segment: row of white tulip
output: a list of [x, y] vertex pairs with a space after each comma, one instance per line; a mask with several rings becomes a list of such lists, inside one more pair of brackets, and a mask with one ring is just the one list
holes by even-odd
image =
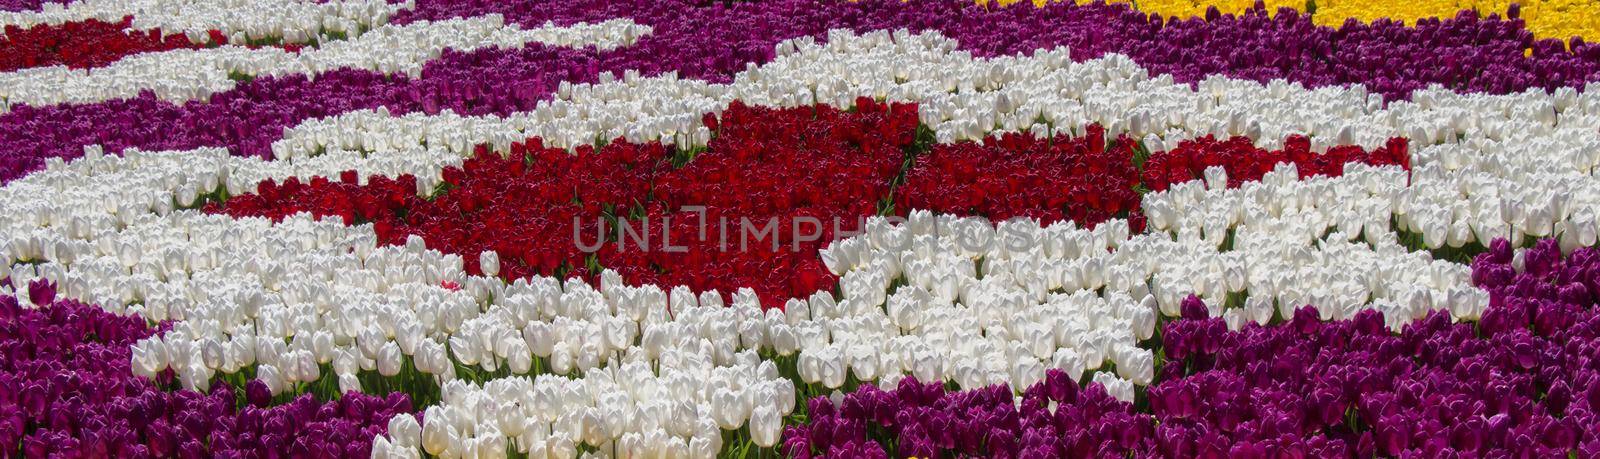
[[639, 361], [605, 366], [576, 379], [553, 376], [499, 378], [479, 385], [454, 381], [444, 384], [442, 404], [427, 408], [420, 426], [412, 415], [398, 415], [391, 421], [388, 435], [375, 438], [373, 457], [418, 457], [422, 452], [441, 457], [503, 457], [512, 450], [533, 457], [572, 458], [579, 445], [586, 445], [605, 457], [713, 457], [722, 449], [722, 431], [748, 426], [753, 441], [766, 447], [778, 443], [784, 415], [793, 410], [797, 399], [794, 384], [779, 375], [773, 363], [760, 361], [753, 353], [741, 354], [741, 363], [731, 366], [711, 366], [702, 355], [686, 353], [687, 363], [657, 369]]
[[[960, 218], [917, 211], [901, 226], [882, 219], [869, 220], [864, 235], [836, 242], [822, 252], [823, 261], [840, 277], [842, 297], [836, 314], [813, 313], [813, 320], [830, 326], [830, 340], [806, 343], [800, 359], [841, 360], [857, 378], [867, 380], [903, 373], [915, 375], [919, 380], [952, 380], [966, 388], [1008, 382], [1022, 388], [1042, 379], [1047, 369], [1060, 369], [1075, 378], [1107, 361], [1115, 364], [1118, 374], [1136, 384], [1148, 385], [1154, 376], [1154, 355], [1136, 345], [1153, 335], [1158, 317], [1154, 302], [1107, 287], [1114, 250], [1129, 238], [1126, 222], [1117, 220], [1090, 231], [1076, 228], [1069, 222], [1043, 227], [1030, 219], [1006, 222], [996, 225], [983, 218]], [[886, 294], [898, 278], [904, 283]]]
[[702, 114], [720, 114], [735, 98], [739, 84], [725, 85], [678, 79], [674, 74], [644, 78], [636, 71], [626, 71], [619, 77], [609, 73], [600, 74], [600, 84], [559, 84], [551, 100], [539, 103], [534, 110], [507, 116], [461, 116], [448, 111], [433, 116], [416, 113], [392, 116], [387, 109], [361, 110], [305, 122], [285, 130], [283, 138], [271, 145], [275, 157], [282, 159], [301, 157], [323, 151], [352, 150], [402, 154], [418, 147], [443, 148], [468, 156], [477, 144], [489, 144], [499, 149], [536, 136], [548, 147], [569, 148], [595, 144], [596, 140], [621, 138], [634, 142], [660, 141], [669, 145], [706, 145], [712, 132], [700, 123]]
[[[712, 450], [699, 427], [709, 422], [722, 429], [748, 424], [759, 445], [771, 442], [785, 391], [758, 353], [793, 356], [802, 382], [837, 389], [851, 376], [890, 385], [904, 373], [972, 385], [1033, 381], [1049, 367], [1083, 372], [1111, 361], [1117, 371], [1094, 373], [1117, 397], [1131, 400], [1134, 386], [1151, 380], [1151, 355], [1135, 346], [1186, 293], [1200, 293], [1233, 324], [1270, 317], [1271, 302], [1325, 304], [1327, 318], [1372, 306], [1404, 319], [1422, 310], [1448, 307], [1465, 319], [1481, 308], [1481, 292], [1471, 289], [1462, 269], [1402, 248], [1388, 218], [1425, 232], [1443, 218], [1476, 221], [1496, 216], [1437, 211], [1468, 190], [1429, 185], [1430, 174], [1554, 187], [1571, 195], [1559, 212], [1508, 211], [1521, 229], [1545, 223], [1562, 235], [1593, 200], [1592, 184], [1565, 179], [1592, 165], [1566, 163], [1589, 141], [1575, 131], [1593, 125], [1594, 96], [1525, 94], [1495, 97], [1424, 94], [1420, 101], [1360, 112], [1338, 130], [1363, 143], [1386, 137], [1387, 122], [1445, 114], [1478, 117], [1437, 146], [1422, 142], [1410, 180], [1400, 170], [1352, 167], [1344, 178], [1297, 181], [1286, 167], [1254, 185], [1226, 191], [1222, 175], [1145, 197], [1153, 234], [1131, 235], [1122, 221], [1087, 230], [917, 214], [903, 226], [874, 220], [866, 234], [831, 245], [823, 260], [843, 278], [840, 298], [823, 293], [762, 313], [749, 292], [732, 292], [726, 308], [721, 295], [622, 284], [609, 274], [599, 288], [541, 278], [510, 283], [464, 274], [461, 257], [426, 249], [420, 241], [379, 248], [369, 227], [291, 217], [280, 223], [212, 216], [185, 209], [216, 189], [248, 193], [264, 178], [413, 173], [432, 181], [472, 143], [508, 141], [558, 125], [571, 145], [608, 133], [670, 138], [735, 97], [753, 104], [782, 104], [784, 81], [816, 80], [817, 101], [848, 101], [938, 55], [942, 39], [883, 33], [833, 37], [826, 46], [790, 41], [776, 64], [744, 72], [729, 86], [625, 75], [618, 81], [562, 87], [558, 98], [518, 121], [454, 116], [389, 118], [366, 111], [292, 129], [276, 160], [230, 157], [220, 150], [86, 156], [9, 183], [0, 192], [0, 254], [9, 260], [10, 292], [41, 276], [59, 282], [62, 294], [154, 320], [177, 320], [172, 332], [136, 346], [134, 368], [148, 375], [171, 367], [189, 387], [202, 388], [210, 375], [251, 366], [275, 390], [327, 376], [354, 390], [361, 369], [390, 374], [408, 357], [417, 370], [444, 380], [449, 398], [413, 436], [403, 427], [386, 441], [385, 452], [453, 454], [513, 447], [570, 454], [580, 444], [700, 454]], [[1355, 97], [1356, 89], [1306, 91], [1295, 86], [1214, 80], [1194, 90], [1123, 71], [1125, 58], [1113, 57], [1061, 67], [1098, 83], [1078, 105], [1112, 114], [1113, 107], [1181, 107], [1177, 100], [1236, 101], [1183, 108], [1184, 133], [1210, 133], [1220, 120], [1275, 134], [1329, 124], [1316, 116], [1295, 118], [1297, 104], [1316, 107]], [[544, 390], [585, 392], [575, 419], [505, 424], [492, 412], [533, 413], [550, 398], [517, 399]], [[527, 372], [536, 356], [558, 374], [477, 384], [453, 382], [456, 365]], [[607, 399], [641, 384], [671, 388], [685, 377], [702, 384], [719, 372], [739, 387], [716, 391], [666, 389], [668, 406], [649, 398]], [[1045, 52], [1032, 57], [950, 62], [947, 72], [986, 74], [1057, 57]], [[643, 420], [680, 401], [694, 407], [694, 433]], [[949, 134], [980, 110], [924, 109], [924, 117]], [[940, 90], [925, 103], [999, 107], [997, 91], [979, 91], [963, 100]], [[1459, 108], [1550, 99], [1551, 111], [1457, 112]], [[974, 240], [1037, 242], [1017, 251], [1006, 243], [969, 249], [955, 235]], [[408, 128], [447, 119], [466, 132], [436, 129], [406, 137]], [[1250, 293], [1244, 308], [1220, 310], [1227, 293]], [[1450, 163], [1442, 158], [1488, 145], [1476, 153], [1494, 158]], [[1470, 125], [1516, 125], [1498, 140]], [[1499, 190], [1480, 199], [1538, 199], [1538, 195]], [[893, 62], [885, 47], [904, 50], [904, 70], [871, 62]], [[1232, 121], [1232, 113], [1272, 113], [1282, 118]], [[1235, 112], [1253, 98], [1283, 105]], [[654, 383], [616, 383], [640, 380], [637, 368], [654, 369]], [[1235, 232], [1232, 250], [1223, 250], [1220, 234]], [[816, 67], [794, 65], [797, 56], [811, 56]], [[304, 155], [313, 145], [330, 147], [322, 155]], [[1524, 209], [1554, 204], [1517, 202]], [[1539, 121], [1552, 112], [1560, 123]]]
[[[1406, 172], [1399, 168], [1348, 164], [1342, 177], [1299, 180], [1294, 165], [1282, 164], [1261, 181], [1226, 190], [1224, 173], [1217, 167], [1207, 173], [1219, 179], [1209, 185], [1198, 181], [1177, 185], [1167, 192], [1147, 194], [1143, 202], [1153, 233], [1123, 247], [1120, 266], [1143, 269], [1134, 273], [1135, 280], [1152, 275], [1159, 305], [1167, 315], [1176, 315], [1180, 299], [1192, 292], [1220, 303], [1231, 293], [1249, 293], [1244, 310], [1234, 312], [1236, 325], [1246, 317], [1259, 322], [1272, 318], [1274, 302], [1281, 317], [1290, 317], [1293, 308], [1314, 304], [1325, 319], [1344, 319], [1367, 307], [1380, 309], [1396, 329], [1432, 310], [1448, 308], [1464, 319], [1476, 319], [1487, 302], [1486, 294], [1470, 286], [1470, 267], [1431, 258], [1425, 251], [1410, 252], [1388, 222], [1405, 188]], [[1232, 233], [1232, 248], [1223, 247], [1223, 239]]]
[[625, 19], [616, 19], [594, 24], [583, 23], [567, 26], [546, 25], [532, 29], [520, 29], [516, 24], [506, 25], [499, 14], [470, 18], [380, 26], [361, 36], [295, 52], [275, 47], [252, 48], [234, 45], [197, 49], [183, 49], [128, 56], [102, 68], [72, 69], [65, 66], [40, 67], [0, 73], [0, 111], [19, 104], [39, 106], [67, 103], [90, 103], [136, 97], [143, 91], [151, 91], [157, 98], [176, 103], [208, 99], [214, 94], [236, 88], [238, 77], [305, 75], [312, 78], [321, 73], [342, 69], [360, 69], [418, 77], [426, 63], [448, 49], [466, 52], [484, 48], [517, 49], [529, 43], [541, 43], [553, 46], [610, 49], [629, 45], [652, 29]]
[[114, 23], [133, 15], [132, 27], [141, 30], [160, 29], [167, 34], [183, 34], [196, 43], [205, 42], [208, 31], [218, 30], [234, 42], [279, 38], [292, 43], [303, 43], [338, 34], [353, 36], [384, 24], [397, 12], [414, 7], [415, 0], [392, 3], [386, 0], [138, 0], [78, 0], [66, 3], [46, 2], [39, 11], [0, 12], [0, 26], [18, 26], [53, 25], [93, 19]]

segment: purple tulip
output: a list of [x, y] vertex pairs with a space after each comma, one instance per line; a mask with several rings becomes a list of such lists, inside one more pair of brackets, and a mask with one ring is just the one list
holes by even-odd
[[34, 304], [47, 305], [53, 302], [56, 295], [56, 287], [54, 283], [45, 279], [35, 279], [29, 283], [28, 288], [29, 298]]
[[[1152, 418], [1134, 413], [1132, 405], [1112, 399], [1098, 384], [1082, 391], [1066, 375], [1052, 369], [1044, 380], [1025, 390], [1019, 407], [1011, 389], [1004, 385], [951, 393], [938, 383], [923, 384], [912, 378], [903, 379], [895, 390], [886, 392], [868, 384], [847, 395], [837, 407], [824, 396], [810, 399], [809, 427], [792, 426], [785, 431], [785, 451], [797, 457], [847, 454], [880, 457], [890, 452], [868, 437], [867, 424], [890, 434], [898, 445], [895, 456], [937, 457], [943, 455], [1017, 456], [1040, 457], [1146, 454], [1154, 450]], [[893, 416], [884, 416], [879, 410], [893, 411]], [[829, 426], [851, 426], [844, 429]]]

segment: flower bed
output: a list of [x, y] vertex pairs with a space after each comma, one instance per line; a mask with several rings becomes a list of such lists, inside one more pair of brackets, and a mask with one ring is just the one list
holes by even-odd
[[0, 87], [0, 352], [1, 456], [560, 457], [1177, 457], [1600, 456], [1595, 356], [1600, 252], [1600, 48], [1581, 40], [1590, 16], [1561, 1], [1457, 11], [1437, 4], [1192, 2], [985, 4], [964, 0], [589, 1], [499, 2], [350, 0], [265, 2], [77, 2], [1, 4]]

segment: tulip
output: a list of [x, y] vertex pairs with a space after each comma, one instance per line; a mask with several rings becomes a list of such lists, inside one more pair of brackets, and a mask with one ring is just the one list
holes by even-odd
[[28, 283], [28, 297], [33, 304], [37, 306], [45, 306], [53, 303], [56, 296], [56, 285], [48, 280], [41, 279], [37, 279]]
[[133, 368], [139, 375], [152, 378], [158, 373], [166, 369], [168, 365], [167, 352], [163, 343], [158, 339], [153, 338], [140, 341], [132, 347], [133, 357], [132, 362]]
[[260, 381], [268, 390], [273, 396], [282, 393], [287, 387], [288, 381], [284, 380], [279, 371], [275, 366], [268, 364], [262, 364], [257, 367], [256, 373], [257, 381]]
[[361, 392], [361, 384], [355, 375], [346, 374], [337, 376], [339, 385], [340, 393]]
[[781, 418], [777, 415], [777, 411], [768, 406], [763, 405], [756, 408], [752, 413], [750, 420], [750, 427], [751, 437], [755, 444], [764, 448], [773, 446], [777, 444], [782, 423]]
[[498, 255], [493, 251], [484, 251], [479, 254], [479, 263], [480, 269], [485, 276], [495, 276], [499, 273], [500, 267], [500, 261]]
[[446, 420], [440, 419], [442, 412], [434, 407], [430, 407], [423, 415], [424, 422], [421, 434], [421, 443], [425, 451], [430, 454], [439, 455], [447, 451], [456, 440], [447, 429], [451, 429], [446, 424]]

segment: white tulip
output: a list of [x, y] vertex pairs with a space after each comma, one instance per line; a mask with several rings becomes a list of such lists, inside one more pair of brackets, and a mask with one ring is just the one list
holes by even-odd
[[421, 433], [421, 440], [424, 450], [428, 453], [434, 455], [441, 455], [450, 448], [456, 440], [448, 425], [448, 420], [441, 419], [444, 411], [436, 406], [427, 409], [423, 417], [424, 421]]
[[401, 447], [416, 448], [421, 446], [421, 434], [422, 428], [414, 416], [408, 415], [398, 415], [389, 420], [387, 426], [389, 438], [391, 438], [394, 446]]
[[499, 273], [500, 265], [500, 261], [497, 253], [491, 250], [487, 250], [479, 253], [479, 262], [483, 275], [493, 277]]
[[398, 345], [392, 342], [387, 342], [379, 350], [376, 358], [378, 371], [382, 376], [389, 377], [397, 375], [403, 365], [403, 356]]

